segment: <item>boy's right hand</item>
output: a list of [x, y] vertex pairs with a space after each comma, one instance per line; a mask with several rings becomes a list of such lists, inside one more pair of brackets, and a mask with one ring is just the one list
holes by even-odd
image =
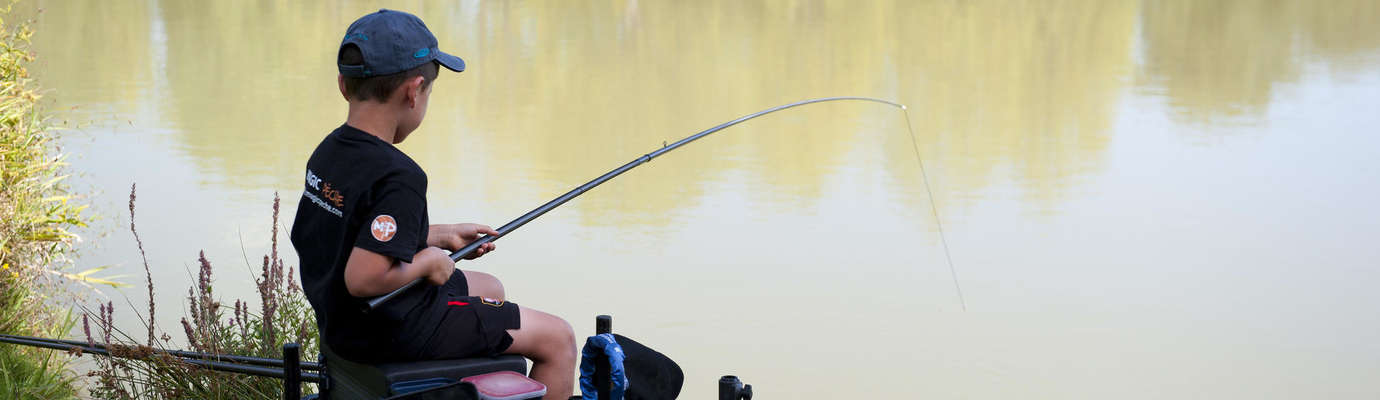
[[439, 286], [444, 285], [455, 270], [455, 263], [445, 251], [438, 247], [431, 246], [424, 249], [414, 258], [414, 263], [425, 265], [431, 269], [428, 269], [425, 277], [431, 284]]

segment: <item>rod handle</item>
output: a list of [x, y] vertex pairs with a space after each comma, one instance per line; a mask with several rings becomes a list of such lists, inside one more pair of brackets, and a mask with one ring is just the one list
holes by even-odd
[[[389, 293], [374, 298], [367, 301], [366, 311], [372, 311], [390, 300], [422, 283], [424, 279], [418, 278]], [[503, 235], [487, 235], [481, 237], [476, 241], [457, 251], [450, 254], [449, 256], [453, 261], [457, 262], [475, 251], [481, 246], [497, 239]]]

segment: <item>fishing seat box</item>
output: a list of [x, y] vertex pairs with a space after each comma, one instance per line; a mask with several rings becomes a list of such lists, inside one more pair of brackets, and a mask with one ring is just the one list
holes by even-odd
[[[492, 357], [377, 364], [364, 364], [351, 361], [337, 355], [322, 342], [321, 347], [322, 362], [330, 381], [322, 391], [321, 399], [379, 399], [446, 386], [452, 386], [467, 377], [502, 371], [510, 371], [526, 375], [527, 362], [523, 357], [516, 355], [504, 355]], [[467, 388], [473, 394], [473, 388]]]

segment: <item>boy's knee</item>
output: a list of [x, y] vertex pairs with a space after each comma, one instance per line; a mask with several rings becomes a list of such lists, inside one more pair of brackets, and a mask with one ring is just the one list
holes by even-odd
[[554, 356], [558, 356], [562, 359], [568, 358], [574, 359], [576, 351], [575, 337], [572, 326], [563, 319], [556, 317], [557, 324], [553, 324], [550, 341], [548, 347], [549, 353]]
[[468, 284], [468, 288], [471, 296], [475, 296], [491, 298], [499, 300], [506, 300], [506, 295], [504, 287], [500, 280], [496, 277], [488, 273], [473, 271], [463, 271]]
[[489, 274], [484, 274], [487, 276], [490, 283], [490, 290], [494, 296], [491, 297], [501, 300], [506, 300], [506, 291], [502, 283], [498, 278], [494, 276]]
[[574, 331], [570, 324], [560, 317], [535, 310], [522, 308], [523, 328], [508, 331], [514, 335], [515, 340], [512, 352], [523, 355], [536, 361], [558, 365], [562, 368], [573, 368], [577, 352]]

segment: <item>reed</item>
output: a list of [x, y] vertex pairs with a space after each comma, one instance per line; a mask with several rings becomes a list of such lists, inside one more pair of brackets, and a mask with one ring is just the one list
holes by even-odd
[[[294, 342], [301, 344], [303, 358], [310, 360], [318, 354], [318, 336], [313, 313], [291, 271], [279, 256], [278, 245], [280, 199], [274, 195], [270, 252], [263, 257], [257, 284], [261, 307], [256, 312], [248, 301], [238, 300], [228, 304], [216, 295], [213, 264], [202, 251], [199, 255], [197, 279], [187, 291], [188, 309], [179, 324], [189, 351], [277, 358], [283, 343]], [[276, 379], [214, 371], [192, 365], [159, 351], [173, 347], [172, 336], [155, 326], [153, 297], [154, 287], [149, 264], [144, 261], [149, 299], [147, 316], [139, 316], [147, 332], [125, 333], [116, 328], [113, 303], [99, 305], [97, 311], [82, 315], [83, 331], [88, 342], [105, 342], [116, 357], [97, 356], [95, 368], [87, 375], [93, 378], [91, 393], [94, 397], [109, 399], [157, 398], [162, 399], [257, 399], [282, 397], [282, 383]], [[133, 218], [136, 194], [132, 186], [130, 197], [131, 233], [139, 237]], [[145, 333], [156, 340], [146, 341], [141, 336]]]

